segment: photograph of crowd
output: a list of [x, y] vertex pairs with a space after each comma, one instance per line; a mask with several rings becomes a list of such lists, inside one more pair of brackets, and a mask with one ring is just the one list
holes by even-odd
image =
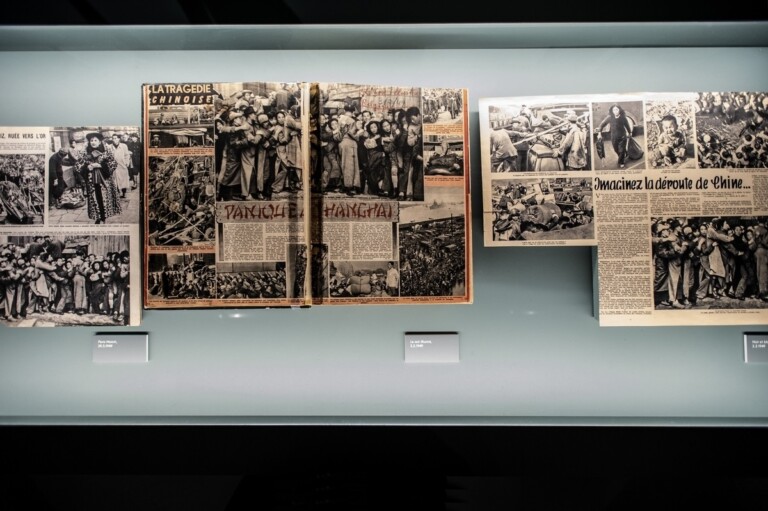
[[297, 83], [223, 83], [215, 85], [221, 97], [215, 101], [215, 167], [217, 171], [218, 200], [269, 200], [273, 198], [284, 198], [301, 191], [304, 163], [302, 143], [303, 132], [306, 127], [302, 126], [302, 88]]
[[149, 176], [147, 196], [147, 234], [150, 245], [159, 246], [210, 244], [214, 242], [215, 234], [214, 222], [215, 214], [215, 188], [213, 183], [212, 158], [208, 156], [151, 156], [149, 160]]
[[465, 207], [463, 195], [463, 187], [446, 187], [430, 187], [430, 195], [424, 204], [401, 204], [400, 217], [399, 236], [400, 296], [463, 296], [465, 292], [465, 236]]
[[443, 218], [408, 224], [400, 224], [399, 229], [400, 244], [401, 296], [461, 296], [465, 294], [465, 240], [464, 215], [453, 217]]
[[587, 104], [560, 103], [528, 106], [522, 105], [489, 106], [491, 161], [491, 172], [514, 172], [518, 171], [551, 172], [566, 170], [591, 170], [591, 156], [589, 140], [590, 120], [590, 111]]
[[677, 217], [673, 218], [652, 218], [652, 249], [654, 268], [654, 305], [657, 310], [688, 309], [735, 309], [768, 308], [768, 230], [765, 217]]
[[424, 156], [420, 89], [378, 86], [365, 86], [335, 83], [319, 84], [319, 96], [320, 192], [328, 195], [349, 196], [363, 195], [405, 201], [424, 201]]
[[282, 262], [221, 263], [217, 264], [216, 282], [218, 299], [283, 299], [287, 297], [286, 276], [286, 265]]
[[551, 178], [547, 179], [502, 179], [492, 181], [493, 226], [493, 241], [506, 241], [555, 239], [559, 240], [594, 239], [592, 187], [591, 179], [565, 178]]
[[619, 102], [592, 103], [592, 115], [594, 122], [594, 133], [593, 137], [594, 151], [594, 169], [599, 170], [628, 170], [645, 167], [644, 150], [646, 143], [642, 101], [619, 101]]
[[647, 146], [647, 158], [649, 167], [666, 169], [687, 168], [695, 168], [694, 151], [694, 106], [692, 101], [664, 100], [660, 101], [647, 101], [645, 107]]
[[464, 176], [464, 143], [462, 135], [426, 135], [424, 143], [425, 175], [460, 176]]
[[1, 154], [0, 159], [0, 224], [43, 224], [44, 200], [45, 155], [40, 154]]
[[106, 235], [99, 236], [48, 234], [36, 234], [31, 236], [0, 236], [0, 304], [2, 323], [12, 326], [45, 326], [130, 325], [130, 268], [129, 237]]
[[422, 91], [423, 123], [428, 124], [462, 124], [463, 101], [462, 89], [438, 88], [424, 88]]
[[331, 261], [329, 271], [329, 285], [330, 297], [339, 298], [353, 297], [358, 298], [381, 297], [398, 297], [399, 275], [395, 261], [356, 261], [352, 262], [344, 261]]
[[170, 253], [166, 254], [149, 254], [147, 273], [147, 283], [148, 301], [154, 299], [210, 299], [215, 297], [216, 285], [215, 259], [213, 254], [207, 253]]
[[53, 224], [72, 223], [139, 223], [139, 190], [143, 163], [142, 144], [136, 127], [56, 127], [50, 131], [50, 147], [51, 155], [48, 160], [48, 208], [49, 222]]
[[713, 92], [711, 93], [699, 93], [695, 103], [696, 137], [697, 154], [700, 168], [768, 168], [768, 94], [751, 92]]

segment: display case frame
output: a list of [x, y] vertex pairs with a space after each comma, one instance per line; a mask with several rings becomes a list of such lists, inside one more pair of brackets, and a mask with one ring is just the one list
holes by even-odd
[[[768, 426], [768, 365], [744, 364], [742, 333], [768, 329], [766, 325], [743, 327], [600, 328], [592, 310], [594, 260], [589, 247], [486, 250], [482, 245], [477, 99], [481, 97], [546, 94], [710, 90], [761, 90], [768, 80], [768, 22], [712, 23], [507, 24], [371, 26], [89, 27], [0, 27], [0, 83], [5, 94], [1, 125], [140, 124], [140, 83], [200, 80], [324, 80], [465, 87], [469, 88], [473, 201], [475, 300], [474, 305], [225, 311], [146, 311], [141, 331], [149, 332], [150, 354], [148, 364], [104, 366], [92, 364], [89, 351], [95, 328], [1, 330], [0, 340], [0, 424], [295, 424]], [[459, 364], [410, 366], [403, 363], [404, 331], [459, 331], [462, 357]]]

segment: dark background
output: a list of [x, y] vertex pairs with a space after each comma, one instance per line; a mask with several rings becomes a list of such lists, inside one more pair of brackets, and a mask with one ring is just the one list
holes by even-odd
[[0, 508], [7, 510], [163, 509], [278, 510], [322, 509], [327, 510], [503, 510], [512, 509], [567, 510], [765, 509], [768, 487], [766, 432], [763, 428], [505, 427], [155, 427], [119, 427], [3, 427], [1, 464], [8, 474], [0, 480]]
[[360, 0], [275, 0], [243, 2], [230, 0], [133, 0], [124, 1], [68, 0], [38, 0], [8, 4], [0, 17], [0, 24], [24, 24], [31, 25], [58, 24], [82, 25], [139, 24], [160, 25], [183, 24], [332, 24], [397, 23], [600, 22], [691, 21], [752, 21], [768, 19], [768, 0], [740, 0], [714, 3], [649, 0], [634, 2], [611, 0], [568, 1], [564, 0], [464, 2], [462, 9], [446, 2], [403, 0], [366, 1]]
[[[768, 432], [763, 428], [618, 427], [254, 426], [0, 426], [0, 462], [5, 476], [0, 479], [0, 510], [166, 509], [279, 510], [310, 509], [420, 509], [536, 509], [553, 510], [686, 509], [706, 505], [732, 509], [765, 509], [768, 498]], [[234, 2], [227, 0], [100, 2], [85, 0], [40, 1], [4, 5], [0, 25], [43, 25], [310, 24], [715, 21], [767, 21], [768, 2], [731, 1], [717, 6], [654, 1], [634, 2], [603, 1], [469, 2], [460, 10], [445, 2], [385, 1], [298, 1]]]

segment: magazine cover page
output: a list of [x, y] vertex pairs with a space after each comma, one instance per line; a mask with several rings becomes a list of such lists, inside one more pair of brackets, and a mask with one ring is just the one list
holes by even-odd
[[305, 305], [309, 303], [308, 215], [309, 193], [309, 142], [308, 89], [305, 83], [240, 82], [218, 83], [149, 84], [144, 86], [144, 133], [147, 140], [144, 221], [145, 271], [144, 304], [147, 308], [254, 307]]

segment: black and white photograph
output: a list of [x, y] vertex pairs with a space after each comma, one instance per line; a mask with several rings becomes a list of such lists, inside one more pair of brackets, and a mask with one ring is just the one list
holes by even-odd
[[332, 196], [362, 196], [405, 201], [424, 201], [424, 153], [422, 127], [423, 117], [420, 107], [422, 90], [418, 88], [355, 85], [338, 83], [320, 84], [319, 91], [320, 115], [319, 127], [321, 171], [320, 192]]
[[215, 103], [215, 167], [217, 171], [218, 200], [224, 201], [241, 200], [265, 200], [300, 195], [303, 185], [304, 161], [302, 143], [303, 131], [309, 127], [302, 125], [302, 87], [296, 83], [283, 83], [251, 82], [245, 83], [220, 83], [214, 85], [222, 98]]
[[709, 92], [699, 94], [695, 102], [696, 140], [699, 168], [768, 168], [768, 94], [752, 92]]
[[48, 218], [50, 224], [103, 224], [138, 223], [140, 211], [140, 194], [139, 190], [143, 161], [141, 138], [137, 127], [127, 126], [103, 127], [56, 127], [50, 130], [50, 156], [48, 160]]
[[394, 261], [331, 261], [329, 271], [329, 290], [331, 298], [345, 298], [349, 297], [356, 298], [391, 297], [398, 296], [397, 284], [399, 283], [399, 275]]
[[745, 309], [768, 308], [768, 230], [766, 217], [743, 216], [739, 217], [693, 217], [651, 218], [652, 250], [654, 269], [654, 305], [656, 310], [713, 309]]
[[217, 294], [217, 299], [223, 300], [240, 299], [283, 299], [287, 297], [286, 263], [282, 262], [248, 262], [246, 263], [218, 263], [216, 276]]
[[45, 198], [45, 154], [0, 154], [0, 225], [20, 225], [37, 224], [42, 225], [44, 221]]
[[150, 245], [157, 246], [200, 245], [213, 243], [215, 238], [215, 188], [211, 156], [150, 156], [149, 161], [149, 177], [147, 197], [147, 236]]
[[49, 233], [38, 233], [28, 236], [0, 235], [0, 303], [2, 307], [1, 322], [8, 326], [110, 326], [131, 324], [129, 235], [88, 235]]
[[329, 286], [330, 276], [330, 271], [329, 248], [327, 243], [313, 243], [311, 249], [312, 249], [311, 272], [312, 298], [320, 303], [331, 295]]
[[285, 269], [286, 277], [286, 298], [304, 298], [307, 282], [308, 251], [306, 244], [298, 243], [288, 243], [286, 253], [286, 265]]
[[547, 172], [591, 170], [590, 127], [590, 107], [585, 103], [530, 104], [489, 105], [491, 172]]
[[694, 128], [694, 114], [693, 101], [685, 100], [648, 100], [645, 105], [645, 110], [647, 145], [647, 163], [649, 168], [670, 169], [683, 169], [696, 167], [694, 144], [695, 139]]
[[422, 97], [423, 119], [424, 124], [448, 125], [453, 124], [458, 125], [462, 124], [463, 109], [464, 107], [463, 102], [462, 89], [440, 88], [424, 88], [422, 91]]
[[465, 256], [465, 207], [462, 187], [431, 187], [429, 199], [423, 204], [401, 205], [399, 232], [400, 296], [462, 296], [465, 292]]
[[214, 147], [213, 127], [190, 127], [166, 126], [164, 127], [151, 127], [149, 133], [149, 149], [184, 148], [207, 147]]
[[492, 181], [493, 229], [493, 241], [544, 240], [595, 240], [594, 221], [591, 178], [531, 178], [529, 179], [501, 179]]
[[186, 128], [206, 126], [212, 125], [214, 120], [214, 107], [210, 104], [202, 105], [176, 105], [150, 106], [148, 113], [148, 122], [150, 128], [156, 128], [172, 126], [176, 128]]
[[214, 255], [210, 253], [168, 253], [166, 254], [149, 254], [147, 273], [148, 284], [147, 289], [147, 300], [160, 299], [175, 300], [214, 299], [216, 290], [216, 268]]
[[426, 135], [424, 142], [425, 175], [430, 176], [464, 176], [464, 142], [463, 135]]
[[644, 150], [646, 143], [642, 101], [618, 101], [592, 103], [592, 113], [594, 129], [593, 136], [594, 156], [594, 170], [628, 170], [645, 168]]

